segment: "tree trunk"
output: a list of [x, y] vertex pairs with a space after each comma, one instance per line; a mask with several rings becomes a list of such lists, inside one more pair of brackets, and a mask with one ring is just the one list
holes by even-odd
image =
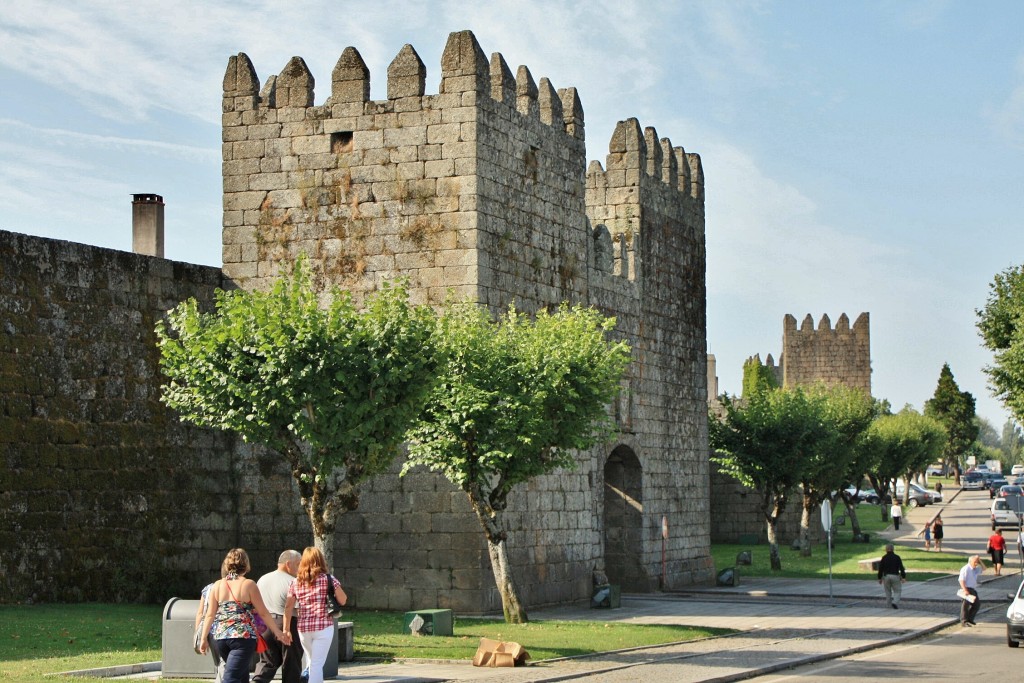
[[772, 570], [779, 571], [782, 567], [776, 532], [777, 517], [773, 516], [766, 516], [767, 535], [770, 555], [770, 566]]
[[525, 607], [519, 599], [517, 588], [509, 567], [505, 541], [502, 540], [496, 543], [488, 539], [488, 549], [493, 573], [502, 601], [503, 612], [506, 623], [528, 623], [528, 617]]
[[802, 500], [802, 507], [800, 527], [800, 556], [804, 557], [808, 557], [812, 556], [810, 537], [811, 511], [814, 504], [812, 499], [805, 490]]
[[338, 507], [336, 501], [332, 501], [331, 497], [324, 485], [318, 482], [313, 484], [311, 495], [301, 498], [302, 504], [310, 521], [313, 538], [313, 546], [321, 550], [324, 555], [329, 571], [334, 572], [333, 561], [334, 537]]
[[499, 497], [499, 503], [495, 506], [490, 505], [491, 496], [486, 495], [477, 485], [471, 485], [465, 490], [486, 537], [492, 569], [502, 602], [504, 618], [507, 623], [528, 623], [528, 617], [525, 607], [518, 595], [518, 590], [512, 575], [508, 560], [506, 542], [506, 534], [503, 528], [500, 512], [504, 505], [504, 498]]
[[861, 532], [857, 515], [857, 506], [852, 503], [850, 497], [841, 492], [840, 496], [844, 504], [848, 517], [851, 521], [851, 528], [854, 538], [858, 538], [861, 534]]

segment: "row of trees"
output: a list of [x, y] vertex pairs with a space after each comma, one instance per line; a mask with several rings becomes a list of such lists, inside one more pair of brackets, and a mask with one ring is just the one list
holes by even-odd
[[908, 481], [940, 456], [947, 443], [946, 430], [938, 418], [920, 414], [908, 406], [894, 415], [885, 402], [876, 401], [862, 391], [841, 386], [827, 388], [823, 386], [779, 388], [771, 375], [756, 367], [761, 364], [755, 360], [744, 368], [744, 394], [741, 400], [723, 396], [723, 414], [712, 416], [709, 426], [710, 443], [716, 453], [712, 458], [719, 469], [760, 494], [760, 507], [766, 523], [772, 569], [782, 569], [776, 529], [779, 518], [796, 494], [801, 508], [800, 554], [811, 555], [810, 530], [812, 511], [824, 502], [833, 505], [839, 495], [847, 508], [855, 534], [860, 534], [856, 513], [856, 500], [842, 492], [848, 484], [858, 488], [866, 475], [882, 499], [888, 495], [892, 480], [903, 476]]
[[573, 454], [605, 440], [613, 427], [607, 408], [616, 395], [631, 354], [628, 344], [607, 339], [616, 322], [588, 308], [566, 306], [531, 317], [511, 308], [497, 320], [476, 304], [450, 302], [439, 311], [409, 303], [405, 284], [386, 285], [359, 309], [346, 291], [314, 292], [302, 260], [291, 275], [278, 279], [269, 292], [218, 291], [213, 312], [203, 312], [194, 299], [179, 304], [156, 328], [165, 382], [161, 399], [189, 423], [232, 431], [281, 455], [291, 470], [316, 543], [332, 565], [333, 537], [338, 515], [358, 507], [360, 485], [390, 468], [403, 443], [409, 444], [403, 474], [419, 465], [440, 473], [466, 493], [484, 534], [507, 622], [526, 622], [527, 613], [509, 569], [506, 528], [502, 516], [513, 488], [531, 478], [575, 463]]

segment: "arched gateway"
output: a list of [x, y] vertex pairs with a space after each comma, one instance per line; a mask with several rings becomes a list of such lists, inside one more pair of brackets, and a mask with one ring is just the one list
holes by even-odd
[[613, 450], [604, 466], [604, 526], [605, 569], [610, 582], [620, 585], [623, 591], [648, 591], [650, 586], [641, 560], [643, 548], [643, 511], [642, 466], [633, 451], [628, 446], [619, 446]]

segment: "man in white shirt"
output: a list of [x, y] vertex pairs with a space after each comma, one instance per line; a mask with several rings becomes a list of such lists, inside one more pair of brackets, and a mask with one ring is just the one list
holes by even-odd
[[295, 580], [302, 554], [295, 550], [285, 550], [279, 557], [277, 569], [260, 577], [256, 583], [267, 609], [283, 631], [286, 627], [292, 634], [292, 643], [289, 647], [281, 643], [269, 631], [265, 636], [268, 648], [259, 657], [252, 683], [269, 683], [280, 667], [282, 683], [300, 683], [303, 652], [297, 628], [297, 616], [293, 616], [289, 627], [283, 626], [283, 618], [289, 585]]
[[978, 579], [985, 568], [979, 555], [972, 555], [965, 566], [959, 572], [959, 584], [963, 592], [973, 597], [974, 601], [962, 600], [960, 618], [962, 626], [975, 626], [975, 617], [980, 607], [980, 600], [977, 593]]

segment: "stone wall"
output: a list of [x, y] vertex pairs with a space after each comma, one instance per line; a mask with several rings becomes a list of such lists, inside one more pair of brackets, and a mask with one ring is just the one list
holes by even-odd
[[840, 315], [833, 330], [828, 315], [823, 315], [816, 330], [811, 316], [807, 315], [798, 330], [795, 317], [788, 314], [784, 317], [783, 336], [783, 348], [780, 360], [783, 376], [783, 386], [809, 385], [820, 382], [829, 386], [840, 385], [862, 389], [870, 395], [871, 385], [869, 314], [865, 312], [859, 315], [852, 328], [845, 313]]
[[219, 564], [224, 548], [238, 539], [238, 519], [234, 513], [232, 440], [223, 434], [187, 427], [159, 403], [159, 383], [154, 324], [168, 308], [189, 295], [207, 301], [222, 281], [220, 270], [81, 245], [0, 231], [0, 480], [0, 601], [138, 600], [167, 598], [168, 591], [189, 595]]
[[[733, 544], [767, 544], [766, 522], [760, 508], [760, 496], [756, 491], [743, 486], [733, 478], [719, 472], [712, 464], [711, 483], [711, 542]], [[794, 490], [777, 525], [777, 539], [781, 547], [788, 547], [799, 538], [802, 499], [799, 490]], [[825, 535], [820, 523], [820, 513], [816, 511], [812, 516], [810, 529], [812, 544], [824, 544]]]

